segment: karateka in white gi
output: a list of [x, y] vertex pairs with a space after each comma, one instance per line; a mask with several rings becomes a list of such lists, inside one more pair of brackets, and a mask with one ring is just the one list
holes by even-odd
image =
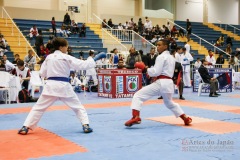
[[174, 90], [174, 86], [172, 78], [174, 73], [175, 65], [175, 60], [168, 50], [169, 46], [169, 42], [166, 40], [160, 40], [157, 44], [157, 50], [159, 54], [156, 59], [155, 64], [152, 68], [147, 68], [147, 72], [150, 77], [156, 77], [157, 80], [151, 84], [142, 88], [134, 94], [131, 105], [132, 113], [132, 118], [124, 124], [129, 127], [135, 124], [137, 124], [141, 123], [140, 112], [143, 102], [149, 99], [154, 96], [158, 95], [162, 95], [164, 103], [166, 107], [172, 111], [176, 117], [181, 117], [186, 125], [188, 125], [192, 122], [191, 118], [185, 115], [179, 104], [175, 103], [172, 101], [172, 97]]
[[208, 50], [208, 54], [210, 55], [206, 56], [206, 60], [208, 63], [207, 69], [208, 68], [214, 68], [214, 66], [216, 63], [215, 57], [214, 56], [212, 50]]
[[36, 104], [32, 108], [24, 123], [23, 127], [19, 130], [18, 134], [27, 134], [30, 128], [32, 131], [37, 125], [43, 114], [49, 106], [51, 106], [55, 101], [59, 100], [63, 102], [71, 108], [76, 114], [79, 120], [81, 121], [84, 133], [89, 133], [93, 131], [89, 126], [89, 121], [87, 113], [84, 107], [81, 103], [78, 97], [72, 88], [71, 84], [69, 83], [69, 79], [70, 69], [80, 70], [84, 70], [94, 68], [96, 64], [92, 57], [90, 57], [85, 61], [77, 59], [71, 56], [66, 54], [67, 53], [68, 43], [64, 38], [56, 38], [53, 40], [53, 44], [55, 51], [53, 54], [48, 55], [41, 67], [40, 72], [41, 77], [47, 78], [47, 81], [45, 85], [42, 93]]
[[189, 52], [186, 51], [186, 48], [182, 48], [182, 52], [183, 51], [181, 55], [180, 54], [181, 60], [181, 62], [183, 70], [183, 79], [184, 85], [186, 88], [190, 88], [191, 87], [191, 83], [190, 72], [191, 74], [190, 70], [191, 72], [190, 67], [190, 62], [193, 61], [193, 57], [192, 56]]

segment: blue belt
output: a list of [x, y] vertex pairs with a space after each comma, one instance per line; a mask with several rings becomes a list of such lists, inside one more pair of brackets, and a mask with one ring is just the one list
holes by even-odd
[[53, 80], [58, 81], [69, 82], [71, 80], [67, 77], [49, 77], [48, 80]]

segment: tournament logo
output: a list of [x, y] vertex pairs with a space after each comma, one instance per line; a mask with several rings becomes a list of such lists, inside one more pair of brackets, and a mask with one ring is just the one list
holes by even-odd
[[104, 90], [108, 93], [110, 93], [112, 89], [111, 78], [111, 76], [104, 76]]
[[136, 92], [138, 89], [138, 76], [126, 76], [127, 91], [130, 92]]

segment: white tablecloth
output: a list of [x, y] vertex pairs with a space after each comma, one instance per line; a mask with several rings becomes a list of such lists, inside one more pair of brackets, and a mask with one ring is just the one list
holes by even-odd
[[240, 72], [235, 72], [233, 73], [233, 77], [232, 81], [235, 82], [240, 82]]

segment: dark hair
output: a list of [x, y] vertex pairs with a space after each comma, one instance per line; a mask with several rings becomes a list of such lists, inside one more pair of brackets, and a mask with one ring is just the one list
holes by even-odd
[[94, 51], [92, 50], [89, 51], [89, 56], [90, 56], [94, 55]]
[[68, 43], [66, 39], [59, 37], [55, 37], [57, 38], [54, 38], [52, 42], [53, 46], [53, 47], [55, 50], [59, 50], [59, 47], [64, 47], [68, 46]]
[[177, 46], [176, 49], [177, 52], [179, 50], [183, 48], [181, 46]]
[[181, 50], [186, 51], [186, 48], [184, 47], [181, 48], [183, 49]]
[[201, 60], [202, 64], [207, 61], [205, 60], [207, 59], [203, 59]]
[[17, 66], [24, 66], [24, 61], [23, 60], [19, 60], [18, 62], [17, 60]]
[[162, 39], [158, 41], [160, 42], [161, 41], [164, 45], [167, 45], [167, 50], [169, 50], [169, 44], [170, 44], [169, 40], [165, 39]]
[[143, 55], [143, 51], [141, 50], [139, 50], [140, 55]]
[[174, 53], [175, 52], [176, 52], [175, 48], [174, 50], [173, 48], [170, 52], [172, 56]]

